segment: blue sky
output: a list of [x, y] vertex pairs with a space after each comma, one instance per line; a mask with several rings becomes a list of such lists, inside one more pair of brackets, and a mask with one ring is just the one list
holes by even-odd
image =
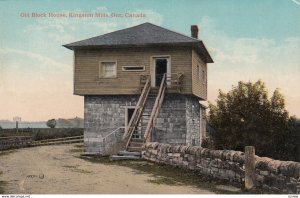
[[[216, 63], [209, 65], [208, 82], [208, 99], [212, 102], [216, 99], [219, 89], [227, 91], [240, 80], [247, 81], [254, 81], [261, 79], [266, 83], [268, 90], [272, 93], [277, 86], [286, 97], [286, 106], [291, 115], [295, 114], [300, 118], [300, 92], [298, 86], [300, 82], [300, 0], [188, 0], [171, 0], [161, 1], [138, 0], [78, 1], [44, 0], [12, 1], [0, 1], [0, 20], [1, 24], [0, 41], [1, 45], [0, 52], [0, 102], [2, 109], [0, 113], [0, 119], [10, 119], [14, 116], [20, 116], [25, 120], [46, 120], [50, 118], [83, 116], [83, 98], [79, 96], [73, 96], [72, 67], [73, 53], [60, 45], [83, 39], [146, 22], [150, 22], [190, 36], [190, 25], [197, 24], [200, 29], [200, 37], [204, 42]], [[82, 19], [74, 18], [46, 18], [20, 17], [21, 13], [56, 13], [81, 12], [92, 13], [96, 12], [107, 13], [146, 13], [146, 18], [86, 18]]]

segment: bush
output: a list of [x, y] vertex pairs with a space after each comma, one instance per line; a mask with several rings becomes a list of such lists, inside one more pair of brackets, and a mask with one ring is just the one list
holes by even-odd
[[217, 149], [230, 149], [243, 151], [245, 146], [250, 145], [254, 146], [258, 155], [271, 157], [276, 159], [297, 161], [299, 153], [297, 153], [297, 149], [300, 142], [299, 135], [300, 132], [297, 126], [295, 119], [289, 118], [288, 112], [285, 109], [285, 102], [284, 98], [280, 93], [278, 89], [275, 90], [271, 98], [269, 99], [267, 91], [263, 82], [258, 81], [255, 83], [248, 82], [250, 83], [239, 82], [237, 86], [227, 93], [219, 92], [216, 106], [211, 104], [209, 106], [210, 111], [208, 118], [209, 125], [213, 128], [211, 135]]
[[213, 140], [210, 138], [205, 138], [202, 142], [201, 146], [204, 148], [213, 149], [215, 149], [215, 145]]
[[51, 128], [55, 128], [56, 124], [56, 120], [55, 119], [51, 119], [47, 121], [46, 125]]

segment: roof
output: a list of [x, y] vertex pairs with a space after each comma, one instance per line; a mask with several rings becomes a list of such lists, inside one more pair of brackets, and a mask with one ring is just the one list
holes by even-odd
[[150, 23], [143, 23], [143, 24], [120, 30], [105, 34], [87, 39], [64, 45], [63, 46], [71, 50], [83, 48], [96, 48], [109, 47], [132, 46], [141, 46], [166, 45], [170, 44], [175, 45], [189, 45], [194, 46], [199, 53], [205, 57], [207, 63], [212, 63], [213, 61], [205, 47], [202, 41], [167, 29]]

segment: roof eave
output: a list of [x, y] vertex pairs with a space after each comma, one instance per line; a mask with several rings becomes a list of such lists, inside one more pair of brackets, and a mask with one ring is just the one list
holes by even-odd
[[109, 48], [117, 48], [134, 47], [147, 47], [164, 46], [191, 46], [195, 43], [193, 42], [182, 42], [178, 43], [156, 43], [138, 44], [125, 44], [107, 45], [73, 45], [69, 44], [63, 45], [62, 46], [72, 50], [77, 49], [92, 49]]
[[201, 51], [205, 57], [206, 61], [206, 63], [214, 63], [214, 62], [207, 49], [202, 41], [199, 41], [199, 47]]
[[92, 49], [111, 48], [117, 48], [136, 47], [148, 47], [167, 46], [194, 46], [199, 49], [199, 51], [205, 58], [206, 63], [212, 63], [214, 62], [202, 41], [198, 40], [198, 42], [192, 42], [168, 43], [160, 43], [140, 44], [126, 44], [106, 45], [82, 45], [78, 46], [70, 44], [62, 45], [64, 47], [71, 50], [82, 49]]

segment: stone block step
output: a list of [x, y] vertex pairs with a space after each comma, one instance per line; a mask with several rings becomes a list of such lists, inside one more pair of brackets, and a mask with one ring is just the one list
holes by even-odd
[[85, 153], [81, 153], [80, 156], [87, 156], [85, 157], [92, 156], [100, 156], [102, 155], [98, 152], [83, 152]]
[[124, 156], [116, 155], [112, 155], [111, 157], [110, 155], [110, 159], [111, 161], [122, 160], [140, 160], [141, 158], [142, 157], [134, 156], [126, 156], [128, 155]]
[[136, 156], [140, 157], [141, 156], [141, 152], [131, 152], [127, 151], [123, 150], [125, 151], [119, 151], [118, 154], [120, 156]]

